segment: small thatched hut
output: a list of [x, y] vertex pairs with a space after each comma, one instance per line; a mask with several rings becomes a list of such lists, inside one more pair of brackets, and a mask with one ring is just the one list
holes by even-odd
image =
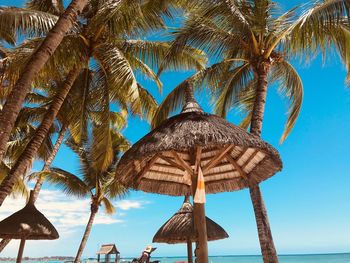
[[26, 239], [27, 240], [49, 240], [58, 239], [59, 235], [56, 229], [42, 213], [37, 210], [34, 204], [33, 199], [33, 192], [32, 190], [29, 201], [24, 208], [11, 215], [0, 222], [0, 238], [7, 239], [20, 239], [21, 241], [19, 250], [17, 258], [17, 263], [21, 262]]
[[[101, 246], [101, 248], [97, 252], [98, 262], [109, 263], [110, 263], [113, 256], [114, 254], [114, 262], [119, 262], [120, 257], [120, 253], [115, 245], [116, 244], [105, 244]], [[105, 260], [103, 261], [101, 261], [101, 255], [103, 255], [105, 256]]]
[[[192, 242], [196, 242], [198, 238], [194, 223], [193, 211], [193, 207], [190, 202], [188, 197], [186, 197], [184, 202], [180, 209], [159, 229], [153, 238], [153, 242], [158, 243], [169, 243], [167, 244], [185, 243], [187, 244], [188, 260], [189, 263], [193, 263], [192, 254]], [[212, 220], [206, 216], [207, 240], [210, 241], [218, 240], [228, 238], [229, 236], [225, 230], [219, 225]]]

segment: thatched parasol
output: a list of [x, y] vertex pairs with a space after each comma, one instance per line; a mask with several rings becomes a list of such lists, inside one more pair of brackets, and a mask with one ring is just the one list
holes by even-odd
[[59, 235], [56, 229], [42, 213], [38, 211], [34, 205], [33, 198], [33, 191], [31, 191], [29, 201], [24, 208], [11, 215], [0, 222], [0, 237], [7, 239], [20, 239], [21, 241], [19, 250], [17, 258], [17, 263], [21, 262], [22, 257], [25, 243], [26, 240], [51, 240], [59, 238]]
[[[260, 182], [270, 177], [282, 169], [282, 163], [278, 153], [274, 148], [259, 138], [215, 115], [204, 113], [194, 99], [192, 90], [189, 86], [185, 99], [186, 103], [181, 113], [166, 120], [160, 125], [137, 142], [123, 155], [117, 168], [117, 175], [122, 183], [128, 187], [149, 192], [178, 196], [195, 195], [198, 189], [197, 185], [204, 188], [206, 193], [213, 193], [238, 190]], [[205, 218], [204, 204], [194, 201], [194, 208], [195, 222], [199, 237], [199, 259], [201, 263], [208, 262], [207, 252]], [[201, 180], [198, 185], [198, 174]]]
[[[184, 202], [180, 209], [159, 229], [153, 238], [153, 242], [158, 243], [166, 243], [170, 244], [181, 243], [186, 243], [188, 252], [188, 262], [191, 263], [193, 262], [192, 255], [192, 242], [197, 242], [197, 233], [194, 226], [193, 211], [193, 207], [190, 202], [188, 197], [186, 197]], [[225, 230], [219, 225], [212, 220], [206, 216], [207, 238], [208, 241], [213, 241], [228, 238], [229, 236]]]

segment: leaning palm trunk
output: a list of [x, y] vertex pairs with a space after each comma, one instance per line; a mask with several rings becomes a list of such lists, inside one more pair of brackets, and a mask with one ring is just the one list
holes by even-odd
[[59, 45], [67, 31], [71, 28], [77, 18], [77, 15], [82, 11], [88, 0], [73, 0], [64, 13], [59, 19], [55, 25], [50, 31], [40, 47], [37, 49], [28, 62], [8, 97], [1, 113], [0, 114], [0, 121], [1, 125], [0, 130], [0, 161], [2, 160], [4, 155], [11, 131], [14, 126], [17, 117], [27, 94], [31, 89], [32, 81]]
[[[67, 129], [64, 125], [60, 131], [57, 139], [48, 159], [46, 161], [42, 170], [43, 171], [47, 171], [50, 167], [63, 141], [65, 133]], [[37, 199], [43, 183], [45, 179], [45, 176], [41, 175], [38, 179], [33, 190], [33, 194], [32, 199], [33, 197], [33, 202], [36, 202]], [[0, 243], [0, 252], [10, 243], [11, 239], [3, 239]]]
[[[277, 263], [278, 259], [271, 231], [266, 209], [260, 189], [259, 184], [252, 184], [250, 187], [250, 194], [255, 214], [258, 232], [263, 259], [265, 263]], [[255, 135], [261, 137], [261, 132], [266, 101], [267, 89], [267, 76], [270, 66], [270, 62], [266, 61], [263, 61], [257, 64], [256, 71], [258, 80], [257, 89], [257, 94], [253, 109], [252, 116], [250, 132]]]
[[95, 217], [98, 211], [98, 205], [96, 204], [95, 203], [93, 199], [91, 206], [91, 210], [89, 219], [85, 230], [79, 247], [77, 253], [74, 263], [80, 263], [82, 254], [84, 250], [88, 239], [90, 234]]
[[[58, 137], [52, 150], [49, 157], [46, 161], [42, 170], [43, 172], [48, 171], [52, 163], [55, 158], [58, 151], [63, 142], [64, 137], [67, 129], [66, 126], [62, 126], [62, 127], [58, 135]], [[45, 176], [44, 175], [40, 175], [40, 176], [37, 180], [33, 190], [33, 202], [36, 202], [37, 199], [40, 191], [44, 182], [45, 178]]]
[[27, 168], [37, 153], [37, 152], [47, 135], [49, 130], [53, 123], [57, 114], [72, 86], [75, 80], [79, 74], [80, 70], [79, 68], [75, 68], [70, 71], [63, 85], [57, 93], [44, 117], [44, 118], [40, 125], [37, 129], [33, 137], [28, 144], [7, 176], [2, 182], [0, 186], [0, 206], [1, 206], [6, 197], [12, 192], [13, 185], [19, 176], [24, 174]]

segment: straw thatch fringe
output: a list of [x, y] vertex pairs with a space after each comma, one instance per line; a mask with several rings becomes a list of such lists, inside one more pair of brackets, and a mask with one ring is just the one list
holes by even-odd
[[24, 238], [27, 240], [47, 240], [58, 239], [59, 235], [56, 229], [42, 213], [38, 211], [34, 205], [29, 202], [24, 208], [11, 215], [0, 222], [0, 237], [3, 238], [16, 239], [20, 239]]
[[208, 169], [203, 171], [207, 193], [212, 193], [239, 190], [248, 186], [253, 183], [258, 183], [270, 177], [282, 169], [282, 163], [278, 153], [273, 147], [259, 138], [215, 115], [208, 114], [198, 111], [184, 113], [171, 117], [132, 146], [124, 155], [118, 165], [116, 176], [122, 184], [135, 189], [177, 196], [191, 194], [191, 187], [188, 181], [190, 177], [185, 175], [194, 163], [193, 157], [197, 146], [202, 148], [201, 166]]

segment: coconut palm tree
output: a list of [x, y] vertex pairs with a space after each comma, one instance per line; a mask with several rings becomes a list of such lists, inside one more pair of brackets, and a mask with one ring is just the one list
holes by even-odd
[[[73, 0], [48, 33], [45, 39], [31, 57], [6, 100], [4, 107], [0, 115], [0, 121], [2, 124], [0, 128], [0, 161], [2, 159], [6, 149], [6, 144], [9, 138], [12, 129], [27, 94], [31, 89], [31, 85], [35, 77], [53, 53], [60, 43], [65, 35], [75, 22], [79, 13], [82, 11], [88, 0]], [[36, 26], [40, 24], [40, 19], [34, 19], [39, 17], [37, 13], [33, 16], [30, 15], [26, 17], [23, 13], [19, 22], [16, 16], [13, 21], [20, 24], [24, 28], [35, 20]], [[11, 23], [7, 23], [12, 20], [11, 13], [7, 16], [1, 9], [0, 14], [0, 25], [1, 23], [0, 32], [3, 31], [1, 27], [12, 26], [12, 30], [16, 32], [17, 28]], [[34, 4], [39, 3], [43, 4], [42, 1], [32, 0], [30, 3]], [[58, 1], [61, 7], [63, 7], [62, 1]], [[46, 1], [46, 6], [49, 2], [53, 3], [55, 1]], [[34, 18], [29, 22], [30, 18]]]
[[111, 143], [112, 159], [101, 158], [101, 153], [104, 149], [104, 145], [100, 141], [100, 131], [101, 125], [94, 125], [91, 137], [93, 137], [82, 145], [77, 144], [71, 139], [67, 144], [80, 158], [80, 174], [74, 174], [59, 168], [51, 168], [49, 172], [45, 172], [46, 177], [50, 183], [61, 187], [66, 194], [84, 198], [88, 197], [91, 199], [90, 212], [90, 216], [85, 230], [74, 262], [80, 262], [81, 256], [83, 252], [89, 236], [95, 217], [98, 212], [101, 205], [103, 206], [108, 214], [113, 214], [115, 210], [111, 200], [125, 195], [127, 190], [114, 179], [114, 173], [119, 159], [118, 155], [129, 148], [129, 144], [117, 130], [112, 128], [109, 131], [109, 136], [112, 140]]
[[[101, 78], [108, 82], [108, 96], [110, 100], [116, 102], [124, 109], [128, 109], [133, 113], [139, 114], [144, 110], [148, 109], [153, 100], [150, 95], [137, 81], [135, 76], [138, 72], [154, 80], [160, 88], [161, 84], [158, 77], [151, 68], [158, 65], [166, 55], [170, 44], [162, 42], [154, 42], [137, 39], [132, 41], [129, 36], [135, 36], [150, 30], [157, 30], [165, 27], [160, 15], [168, 13], [162, 1], [132, 1], [124, 0], [113, 4], [109, 1], [105, 2], [91, 1], [81, 15], [87, 22], [76, 27], [78, 31], [66, 36], [52, 58], [45, 66], [39, 78], [46, 79], [52, 72], [56, 72], [57, 65], [63, 70], [71, 68], [64, 83], [37, 132], [37, 137], [32, 140], [16, 167], [0, 185], [0, 205], [10, 192], [15, 178], [21, 174], [30, 160], [34, 155], [44, 135], [52, 123], [57, 112], [82, 68], [86, 69], [93, 64], [101, 74]], [[179, 53], [167, 62], [166, 68], [201, 68], [204, 60], [203, 54], [196, 49], [185, 47], [183, 52]], [[28, 41], [21, 46], [22, 52], [16, 52], [17, 56], [11, 60], [7, 69], [10, 75], [7, 79], [13, 79], [13, 75], [18, 76], [22, 70], [21, 64], [31, 57], [30, 50], [35, 50], [41, 43], [41, 38]], [[148, 103], [143, 103], [148, 98]], [[158, 9], [155, 3], [159, 3]], [[67, 56], [67, 52], [72, 55]]]
[[[186, 81], [180, 84], [164, 101], [155, 116], [154, 125], [156, 125], [173, 110], [181, 105], [184, 92], [184, 86], [189, 82], [200, 85], [208, 84], [214, 93], [216, 113], [224, 116], [234, 106], [245, 110], [246, 116], [242, 123], [244, 127], [250, 126], [250, 132], [257, 136], [261, 136], [262, 127], [268, 84], [277, 83], [280, 93], [289, 99], [290, 105], [286, 126], [281, 141], [285, 140], [293, 127], [300, 111], [303, 95], [303, 88], [301, 80], [296, 71], [289, 61], [296, 57], [312, 58], [319, 51], [326, 55], [329, 48], [336, 47], [342, 58], [349, 63], [346, 46], [349, 40], [348, 27], [348, 16], [350, 1], [342, 0], [311, 1], [307, 4], [290, 10], [281, 14], [276, 2], [265, 0], [244, 1], [240, 0], [219, 0], [217, 1], [196, 1], [188, 12], [183, 26], [174, 32], [175, 38], [172, 49], [169, 56], [180, 51], [183, 45], [190, 44], [195, 47], [205, 49], [216, 63], [206, 69], [196, 73]], [[254, 209], [264, 262], [278, 262], [266, 211], [259, 185], [252, 183], [249, 189]]]
[[[32, 173], [29, 177], [36, 180], [33, 190], [34, 202], [37, 200], [39, 193], [46, 178], [44, 172], [48, 171], [60, 148], [67, 134], [74, 138], [74, 141], [79, 142], [86, 141], [87, 136], [86, 132], [88, 125], [93, 124], [100, 126], [99, 131], [103, 136], [107, 133], [103, 129], [110, 129], [108, 125], [101, 125], [104, 121], [113, 124], [114, 129], [122, 129], [126, 124], [126, 119], [120, 113], [109, 110], [100, 113], [101, 108], [100, 104], [95, 102], [105, 97], [100, 93], [106, 87], [99, 81], [94, 81], [99, 78], [97, 73], [90, 70], [82, 72], [73, 86], [71, 91], [68, 95], [56, 117], [56, 120], [54, 124], [55, 128], [51, 128], [51, 132], [57, 132], [57, 138], [54, 146], [48, 149], [43, 167], [40, 173]], [[19, 116], [16, 121], [16, 128], [21, 123], [26, 123], [31, 122], [38, 123], [42, 120], [45, 113], [55, 95], [55, 91], [62, 81], [51, 81], [50, 85], [44, 85], [44, 87], [36, 87], [37, 93], [31, 93], [27, 95], [26, 102], [31, 105], [35, 104], [35, 107], [26, 107], [22, 109]], [[17, 144], [13, 142], [6, 152], [11, 153], [10, 150], [20, 152]], [[0, 253], [10, 241], [11, 240], [3, 240], [0, 244]], [[111, 152], [111, 146], [104, 142], [103, 146], [107, 154]], [[78, 81], [81, 79], [86, 79], [88, 73], [90, 81]], [[151, 106], [149, 110], [155, 111], [157, 105]], [[88, 90], [88, 97], [83, 95]], [[149, 112], [145, 112], [146, 119]], [[85, 88], [84, 85], [90, 85]], [[22, 145], [22, 152], [24, 148]]]
[[[89, 125], [99, 125], [99, 134], [103, 134], [105, 141], [110, 137], [104, 135], [109, 133], [110, 128], [109, 126], [113, 124], [114, 129], [122, 129], [127, 123], [125, 116], [118, 112], [112, 111], [108, 102], [104, 108], [102, 101], [109, 101], [101, 92], [105, 89], [109, 89], [99, 81], [95, 81], [99, 78], [98, 73], [90, 70], [85, 70], [81, 72], [56, 117], [56, 121], [60, 124], [60, 127], [55, 144], [41, 171], [43, 172], [48, 171], [54, 159], [67, 134], [78, 144], [85, 143], [88, 137], [87, 130]], [[60, 83], [53, 83], [48, 87], [42, 88], [48, 93], [48, 97], [36, 93], [34, 98], [29, 101], [33, 102], [40, 102], [43, 107], [47, 107], [55, 94], [54, 90]], [[40, 191], [45, 178], [44, 174], [39, 176], [35, 173], [30, 176], [37, 179], [34, 188], [34, 200], [35, 202]], [[100, 141], [102, 144], [107, 154], [112, 151], [111, 146], [108, 142]], [[148, 106], [150, 111], [155, 111], [156, 104]], [[146, 119], [149, 112], [144, 113]], [[87, 78], [90, 80], [86, 82], [82, 81]]]

